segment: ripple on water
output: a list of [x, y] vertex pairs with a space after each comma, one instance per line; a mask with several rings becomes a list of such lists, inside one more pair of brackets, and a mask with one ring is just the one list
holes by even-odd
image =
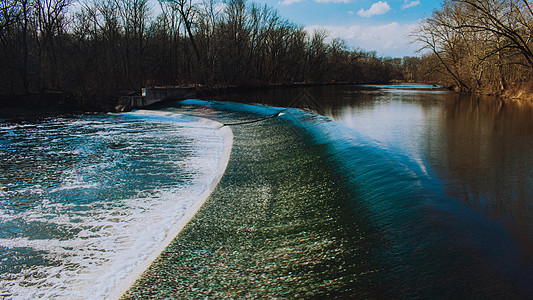
[[0, 128], [0, 158], [3, 163], [0, 178], [0, 222], [1, 272], [0, 291], [5, 297], [25, 299], [36, 297], [72, 299], [102, 298], [145, 257], [158, 247], [169, 228], [179, 220], [200, 194], [208, 188], [214, 178], [223, 146], [223, 140], [217, 128], [205, 123], [200, 125], [197, 118], [170, 115], [163, 119], [152, 113], [140, 111], [135, 113], [103, 115], [81, 115], [44, 118], [38, 120], [2, 121]]

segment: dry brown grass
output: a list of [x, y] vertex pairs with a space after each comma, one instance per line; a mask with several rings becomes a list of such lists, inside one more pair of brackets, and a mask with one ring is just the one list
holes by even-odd
[[510, 87], [504, 91], [502, 95], [504, 98], [508, 98], [510, 99], [531, 102], [533, 102], [533, 81], [529, 81], [521, 84]]

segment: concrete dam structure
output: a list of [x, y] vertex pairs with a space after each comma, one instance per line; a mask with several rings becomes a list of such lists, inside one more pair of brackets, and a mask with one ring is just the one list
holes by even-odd
[[119, 100], [117, 106], [115, 107], [118, 112], [131, 111], [129, 110], [143, 108], [153, 104], [168, 100], [181, 100], [191, 98], [195, 98], [197, 94], [196, 87], [155, 87], [153, 88], [143, 88], [140, 96], [122, 96]]

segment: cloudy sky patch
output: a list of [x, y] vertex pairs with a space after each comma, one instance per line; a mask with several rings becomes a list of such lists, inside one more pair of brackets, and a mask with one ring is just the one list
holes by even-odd
[[403, 9], [411, 8], [417, 6], [421, 4], [420, 0], [416, 0], [412, 1], [404, 1], [404, 5], [403, 3], [402, 8]]
[[351, 1], [349, 0], [315, 0], [316, 2], [321, 3], [348, 3]]
[[329, 33], [330, 38], [343, 38], [351, 49], [359, 48], [368, 51], [375, 50], [379, 55], [392, 57], [415, 56], [419, 47], [411, 44], [411, 40], [407, 37], [416, 26], [420, 20], [431, 15], [434, 10], [440, 7], [442, 1], [412, 0], [247, 0], [262, 4], [266, 4], [278, 10], [280, 17], [287, 19], [297, 25], [302, 26], [308, 30], [318, 28], [326, 29]]
[[316, 25], [304, 27], [310, 33], [317, 29], [325, 29], [328, 33], [330, 39], [337, 37], [344, 39], [350, 45], [357, 45], [357, 47], [366, 51], [376, 50], [380, 55], [394, 57], [412, 56], [422, 45], [412, 44], [409, 36], [412, 30], [416, 29], [417, 23], [409, 24], [402, 24], [395, 22], [379, 25], [365, 25], [365, 24], [345, 26], [324, 26]]
[[384, 2], [380, 1], [378, 2], [373, 4], [370, 8], [366, 10], [362, 8], [357, 12], [357, 15], [368, 18], [373, 16], [376, 15], [381, 15], [386, 13], [391, 10], [391, 8], [387, 2]]

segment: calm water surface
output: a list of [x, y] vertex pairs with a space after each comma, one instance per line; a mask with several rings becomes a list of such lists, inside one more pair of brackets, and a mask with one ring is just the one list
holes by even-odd
[[[345, 125], [360, 132], [379, 143], [381, 147], [393, 150], [398, 155], [405, 155], [420, 164], [420, 169], [436, 185], [440, 185], [447, 197], [458, 201], [481, 213], [494, 222], [502, 224], [527, 251], [533, 251], [533, 151], [533, 104], [514, 101], [503, 101], [494, 98], [434, 92], [401, 90], [388, 88], [377, 91], [365, 91], [352, 96], [345, 95], [343, 106], [328, 106], [328, 115]], [[373, 99], [364, 99], [369, 95]]]

